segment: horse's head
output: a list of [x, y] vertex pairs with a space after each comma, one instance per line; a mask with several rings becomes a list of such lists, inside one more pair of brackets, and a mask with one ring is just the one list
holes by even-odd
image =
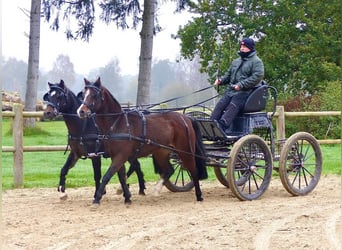
[[49, 88], [50, 90], [44, 95], [43, 99], [47, 104], [47, 106], [44, 112], [44, 117], [50, 119], [54, 118], [55, 117], [67, 107], [68, 97], [68, 90], [65, 85], [63, 80], [62, 80], [58, 83], [53, 84], [49, 82], [48, 81]]
[[101, 86], [101, 82], [100, 77], [93, 83], [84, 78], [85, 86], [83, 92], [83, 101], [80, 107], [78, 108], [77, 113], [80, 118], [84, 118], [89, 117], [92, 113], [96, 113], [97, 111], [101, 106], [101, 104], [103, 100], [103, 89]]

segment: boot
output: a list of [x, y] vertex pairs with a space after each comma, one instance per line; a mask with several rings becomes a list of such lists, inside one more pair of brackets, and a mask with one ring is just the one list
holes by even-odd
[[235, 118], [238, 114], [240, 110], [239, 109], [234, 103], [230, 103], [226, 109], [224, 113], [219, 121], [219, 123], [225, 131], [226, 130], [230, 127], [230, 126]]

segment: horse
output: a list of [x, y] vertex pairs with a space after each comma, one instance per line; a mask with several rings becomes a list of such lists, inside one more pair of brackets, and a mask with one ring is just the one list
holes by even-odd
[[[47, 119], [52, 119], [62, 114], [68, 130], [68, 144], [70, 147], [70, 152], [65, 163], [61, 169], [58, 191], [62, 193], [61, 199], [66, 199], [67, 196], [65, 192], [66, 186], [66, 176], [71, 168], [75, 166], [76, 162], [80, 159], [91, 159], [93, 168], [95, 187], [94, 197], [99, 187], [101, 178], [101, 155], [105, 155], [103, 143], [98, 137], [99, 131], [95, 123], [94, 119], [80, 119], [76, 112], [82, 101], [67, 87], [62, 79], [60, 82], [55, 84], [48, 82], [49, 90], [44, 96], [43, 98], [47, 105], [44, 112], [44, 117]], [[145, 182], [144, 177], [137, 159], [131, 159], [129, 171], [127, 173], [128, 178], [134, 171], [137, 174], [139, 183], [139, 194], [145, 195]], [[102, 193], [106, 193], [104, 189]]]
[[152, 112], [146, 115], [137, 109], [129, 110], [124, 110], [107, 88], [103, 86], [99, 77], [95, 82], [91, 82], [84, 77], [83, 101], [77, 111], [78, 116], [83, 119], [95, 116], [96, 123], [101, 131], [106, 152], [111, 159], [111, 163], [103, 178], [100, 186], [93, 201], [94, 204], [99, 204], [102, 197], [102, 192], [114, 174], [122, 168], [124, 164], [130, 157], [134, 157], [138, 158], [152, 155], [153, 161], [160, 170], [161, 179], [156, 186], [160, 191], [164, 182], [173, 174], [174, 170], [169, 161], [170, 156], [170, 152], [176, 152], [184, 167], [189, 171], [195, 186], [195, 193], [197, 201], [203, 201], [202, 194], [200, 187], [199, 181], [208, 177], [206, 166], [206, 161], [205, 152], [201, 136], [197, 123], [189, 117], [176, 111]]

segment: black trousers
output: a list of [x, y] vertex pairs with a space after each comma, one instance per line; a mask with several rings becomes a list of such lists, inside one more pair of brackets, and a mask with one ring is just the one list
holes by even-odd
[[242, 110], [247, 99], [249, 94], [247, 93], [239, 93], [233, 96], [228, 95], [228, 93], [225, 93], [216, 105], [212, 113], [211, 118], [214, 120], [220, 121], [228, 128], [234, 119], [241, 110]]

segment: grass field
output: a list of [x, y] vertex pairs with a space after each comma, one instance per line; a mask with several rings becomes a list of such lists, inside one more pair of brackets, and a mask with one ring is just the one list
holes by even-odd
[[[57, 187], [59, 179], [60, 170], [66, 159], [67, 155], [62, 152], [24, 152], [24, 188], [45, 187]], [[37, 128], [29, 130], [25, 130], [24, 135], [24, 146], [39, 145], [66, 145], [67, 141], [67, 130], [63, 121], [37, 122]], [[75, 167], [71, 169], [67, 177], [67, 187], [94, 186], [92, 165], [90, 160], [79, 160]], [[321, 147], [323, 154], [323, 175], [332, 174], [341, 175], [341, 145], [325, 145]], [[13, 188], [13, 153], [2, 153], [2, 186], [3, 190], [9, 189]], [[140, 159], [146, 182], [159, 180], [159, 176], [155, 174], [150, 157]], [[3, 146], [13, 146], [13, 141], [11, 125], [11, 120], [3, 119], [2, 128], [2, 142]], [[102, 172], [104, 173], [111, 161], [107, 159], [102, 159]], [[208, 168], [209, 174], [209, 180], [217, 179], [212, 168]], [[136, 183], [137, 179], [135, 173], [129, 178], [129, 183]], [[118, 181], [115, 175], [110, 182], [117, 183]]]

